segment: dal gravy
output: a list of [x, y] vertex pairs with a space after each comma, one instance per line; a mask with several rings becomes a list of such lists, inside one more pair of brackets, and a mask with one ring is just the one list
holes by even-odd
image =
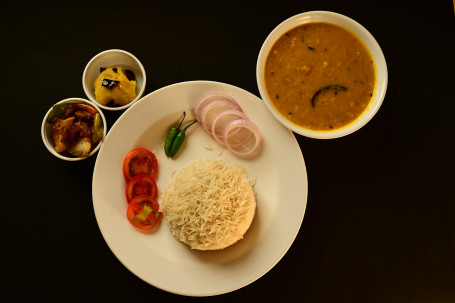
[[372, 98], [376, 82], [376, 76], [375, 65], [371, 55], [366, 47], [355, 35], [343, 28], [332, 24], [315, 22], [302, 25], [290, 30], [279, 38], [274, 45], [268, 55], [265, 66], [265, 85], [272, 102], [281, 115], [291, 122], [301, 127], [319, 131], [329, 131], [344, 127], [351, 123], [364, 112]]

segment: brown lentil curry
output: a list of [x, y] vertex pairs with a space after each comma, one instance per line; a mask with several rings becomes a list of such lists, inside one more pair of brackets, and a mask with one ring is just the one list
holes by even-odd
[[376, 74], [374, 62], [371, 55], [366, 47], [354, 34], [343, 28], [332, 24], [317, 22], [302, 25], [288, 31], [277, 40], [268, 55], [265, 66], [265, 82], [267, 91], [276, 109], [288, 120], [294, 124], [309, 129], [320, 131], [329, 131], [344, 127], [352, 122], [364, 112], [372, 97], [376, 82]]

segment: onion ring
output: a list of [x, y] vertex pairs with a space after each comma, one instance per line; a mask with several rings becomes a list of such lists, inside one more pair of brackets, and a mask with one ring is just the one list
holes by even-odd
[[235, 99], [228, 95], [223, 93], [215, 92], [213, 93], [209, 93], [200, 98], [196, 104], [194, 108], [194, 113], [196, 118], [200, 121], [200, 114], [204, 106], [211, 101], [216, 100], [226, 100], [236, 104], [240, 107], [240, 106]]
[[228, 109], [236, 109], [239, 111], [243, 111], [240, 106], [237, 102], [231, 102], [230, 100], [226, 100], [222, 99], [222, 100], [217, 99], [210, 102], [204, 105], [200, 113], [200, 117], [199, 121], [205, 131], [214, 136], [216, 135], [212, 133], [212, 121], [209, 120], [220, 113]]
[[[262, 137], [260, 131], [256, 125], [249, 120], [245, 119], [237, 119], [230, 122], [225, 126], [223, 134], [224, 140], [224, 146], [231, 152], [235, 155], [242, 158], [249, 158], [253, 156], [258, 152], [260, 147], [262, 143]], [[240, 141], [240, 143], [232, 144], [229, 140], [230, 132], [237, 128], [241, 128], [248, 131], [249, 136], [247, 136], [246, 140]], [[253, 138], [255, 139], [251, 147], [251, 140]], [[239, 148], [234, 148], [234, 146], [241, 147]]]
[[[224, 135], [224, 129], [227, 124], [228, 123], [233, 120], [240, 119], [238, 118], [244, 119], [248, 119], [245, 113], [236, 109], [229, 109], [220, 113], [213, 119], [212, 124], [211, 131], [212, 135], [217, 142], [224, 146], [225, 146], [224, 138], [223, 133]], [[230, 119], [227, 117], [232, 116], [236, 117], [234, 119], [230, 118]], [[227, 121], [226, 123], [226, 119], [228, 119]], [[235, 132], [234, 134], [231, 135], [235, 135]]]

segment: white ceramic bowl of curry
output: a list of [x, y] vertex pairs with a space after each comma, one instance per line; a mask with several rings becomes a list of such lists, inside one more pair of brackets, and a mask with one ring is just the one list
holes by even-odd
[[[56, 103], [47, 111], [43, 119], [41, 127], [41, 135], [44, 144], [51, 154], [60, 159], [67, 161], [78, 161], [86, 159], [96, 153], [100, 148], [107, 133], [107, 124], [104, 114], [98, 106], [88, 100], [81, 98], [67, 98]], [[56, 120], [67, 121], [59, 124], [54, 133], [54, 124]], [[90, 140], [84, 140], [87, 136]], [[57, 144], [56, 145], [56, 141], [61, 141]]]
[[370, 121], [379, 109], [385, 96], [388, 79], [387, 65], [381, 49], [374, 37], [358, 22], [341, 14], [324, 11], [313, 11], [296, 15], [279, 24], [268, 36], [262, 46], [257, 63], [257, 81], [260, 94], [270, 112], [285, 126], [294, 132], [307, 137], [322, 139], [338, 138], [354, 132]]

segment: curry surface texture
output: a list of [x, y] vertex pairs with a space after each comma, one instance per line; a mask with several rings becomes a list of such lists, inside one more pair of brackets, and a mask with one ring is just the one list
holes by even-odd
[[332, 24], [316, 22], [305, 24], [292, 29], [280, 37], [273, 46], [268, 55], [265, 65], [265, 80], [267, 92], [275, 107], [285, 118], [294, 124], [304, 128], [319, 131], [329, 131], [338, 129], [350, 124], [365, 111], [373, 95], [376, 82], [376, 71], [374, 62], [370, 53], [366, 47], [354, 34], [343, 28]]

